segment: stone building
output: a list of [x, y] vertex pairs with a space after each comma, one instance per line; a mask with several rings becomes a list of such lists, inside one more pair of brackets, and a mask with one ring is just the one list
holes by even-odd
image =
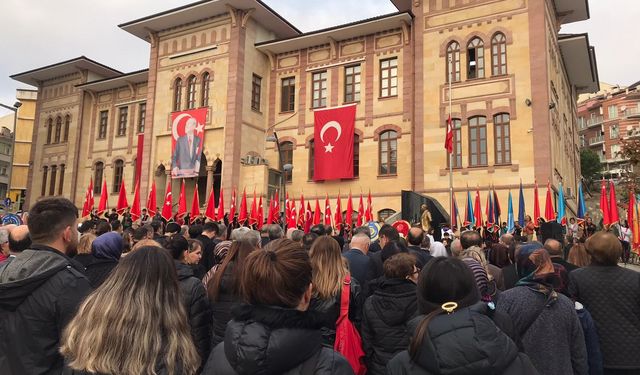
[[[211, 189], [224, 188], [227, 201], [233, 188], [266, 195], [278, 187], [279, 163], [276, 146], [265, 139], [276, 131], [284, 164], [293, 164], [293, 170], [285, 175], [287, 192], [298, 198], [303, 192], [306, 199], [345, 196], [371, 190], [374, 210], [383, 218], [400, 210], [400, 190], [411, 190], [434, 198], [447, 208], [449, 187], [448, 157], [443, 147], [451, 95], [455, 150], [453, 180], [459, 206], [468, 188], [485, 190], [492, 184], [506, 207], [506, 195], [522, 181], [530, 210], [535, 182], [550, 182], [556, 191], [562, 181], [570, 212], [575, 209], [575, 193], [579, 169], [576, 105], [577, 94], [598, 91], [595, 55], [586, 35], [559, 35], [561, 25], [590, 18], [586, 0], [392, 0], [398, 12], [304, 34], [260, 0], [208, 1], [198, 2], [119, 25], [125, 31], [150, 43], [149, 70], [124, 74], [84, 57], [14, 75], [14, 79], [39, 87], [29, 197], [29, 202], [41, 195], [64, 194], [81, 206], [88, 181], [107, 179], [111, 195], [122, 177], [132, 195], [138, 131], [144, 134], [141, 175], [143, 205], [150, 185], [155, 180], [160, 203], [171, 166], [171, 112], [191, 108], [208, 107], [200, 177], [186, 180], [188, 197], [198, 183], [201, 199]], [[354, 179], [313, 183], [313, 109], [357, 102], [354, 153]], [[177, 192], [180, 181], [174, 179], [172, 189]], [[62, 127], [58, 136], [58, 118]]]

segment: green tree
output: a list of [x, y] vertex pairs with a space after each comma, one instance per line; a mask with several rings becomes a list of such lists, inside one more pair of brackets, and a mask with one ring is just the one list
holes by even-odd
[[592, 150], [588, 148], [583, 148], [580, 152], [581, 174], [588, 186], [592, 185], [594, 181], [601, 177], [601, 173], [603, 168], [599, 157], [597, 153]]

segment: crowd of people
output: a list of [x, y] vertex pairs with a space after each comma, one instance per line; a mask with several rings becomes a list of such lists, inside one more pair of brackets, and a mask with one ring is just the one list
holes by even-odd
[[383, 223], [374, 241], [368, 226], [336, 231], [329, 226], [315, 225], [308, 231], [271, 224], [257, 230], [235, 224], [199, 220], [178, 222], [149, 217], [135, 223], [115, 213], [78, 222], [78, 209], [66, 198], [45, 198], [32, 205], [26, 225], [0, 227], [0, 243], [5, 259], [0, 260], [0, 374], [81, 374], [85, 375], [192, 374], [462, 374], [623, 375], [640, 374], [640, 357], [634, 352], [640, 345], [640, 273], [617, 265], [623, 256], [623, 240], [609, 230], [573, 236], [573, 222], [566, 226], [565, 236], [546, 236], [523, 229], [517, 234], [473, 230], [447, 231], [439, 241], [417, 224], [401, 235], [395, 227]]

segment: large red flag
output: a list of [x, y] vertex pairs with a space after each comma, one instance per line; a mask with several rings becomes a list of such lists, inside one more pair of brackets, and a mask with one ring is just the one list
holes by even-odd
[[628, 226], [632, 233], [631, 239], [632, 241], [632, 245], [631, 249], [636, 253], [638, 252], [638, 248], [640, 245], [640, 228], [638, 225], [637, 206], [635, 197], [635, 193], [632, 188], [629, 192], [629, 201], [627, 213], [627, 222]]
[[249, 221], [249, 225], [253, 225], [257, 224], [258, 219], [257, 208], [256, 203], [257, 205], [256, 192], [254, 187], [253, 199], [250, 211]]
[[289, 194], [287, 191], [285, 199], [285, 224], [288, 226], [291, 211], [291, 207], [289, 199]]
[[258, 211], [257, 213], [258, 217], [257, 228], [260, 229], [263, 227], [264, 219], [264, 213], [263, 209], [262, 194], [259, 198]]
[[556, 219], [555, 210], [553, 206], [553, 202], [551, 194], [550, 183], [549, 181], [548, 183], [546, 196], [545, 205], [545, 220], [548, 221], [552, 221]]
[[247, 205], [246, 196], [246, 189], [247, 188], [243, 189], [243, 194], [240, 206], [238, 221], [241, 225], [245, 223], [247, 221], [248, 217]]
[[230, 206], [229, 217], [229, 222], [233, 222], [234, 217], [236, 212], [236, 192], [235, 187], [232, 192], [231, 202]]
[[216, 218], [217, 220], [222, 222], [224, 218], [225, 212], [224, 208], [224, 204], [223, 189], [221, 188], [220, 190], [219, 199], [217, 216]]
[[171, 193], [172, 182], [170, 178], [167, 183], [167, 185], [165, 193], [165, 197], [161, 213], [161, 215], [164, 219], [168, 221], [172, 218], [172, 205], [173, 207], [172, 198], [172, 191]]
[[346, 212], [345, 223], [347, 225], [351, 228], [353, 225], [353, 219], [352, 217], [353, 213], [353, 209], [352, 196], [350, 191], [349, 195]]
[[609, 208], [610, 226], [619, 222], [619, 215], [615, 190], [615, 187], [612, 181], [610, 179], [609, 188], [609, 192], [610, 196], [609, 203], [610, 204]]
[[117, 203], [116, 210], [118, 214], [122, 214], [129, 206], [126, 195], [126, 190], [124, 180], [124, 174], [121, 183], [118, 199]]
[[290, 228], [297, 228], [297, 211], [295, 203], [295, 199], [294, 198], [291, 202], [290, 206], [289, 215], [287, 218], [287, 227]]
[[317, 225], [321, 223], [321, 217], [322, 213], [320, 207], [318, 198], [316, 198], [316, 202], [315, 207], [313, 221], [313, 225]]
[[314, 143], [315, 147], [314, 160], [314, 181], [342, 179], [343, 178], [353, 178], [353, 153], [356, 104], [345, 106], [315, 110], [314, 113], [315, 124], [314, 129]]
[[311, 207], [309, 202], [307, 202], [307, 204], [305, 214], [305, 222], [304, 229], [305, 233], [309, 233], [311, 228], [313, 219], [312, 220], [311, 211]]
[[199, 194], [197, 182], [194, 190], [194, 194], [192, 202], [190, 214], [190, 218], [192, 222], [198, 217], [200, 216], [200, 209]]
[[541, 216], [540, 211], [539, 201], [538, 188], [537, 181], [535, 182], [534, 193], [534, 209], [533, 213], [534, 213], [533, 218], [534, 226], [538, 228], [538, 220]]
[[306, 218], [305, 213], [306, 215], [305, 207], [305, 203], [303, 194], [301, 194], [300, 203], [300, 207], [298, 213], [298, 221], [297, 223], [299, 226], [304, 228], [305, 220]]
[[102, 215], [107, 209], [108, 202], [108, 198], [107, 185], [106, 180], [103, 180], [103, 182], [100, 199], [97, 212], [98, 215]]
[[216, 221], [215, 202], [214, 190], [212, 187], [207, 201], [207, 206], [205, 212], [205, 217], [210, 220], [212, 221]]
[[139, 180], [137, 180], [135, 185], [134, 192], [134, 196], [132, 206], [130, 211], [132, 220], [134, 221], [138, 220], [141, 216], [141, 206], [140, 199], [139, 184]]
[[279, 193], [276, 189], [273, 201], [272, 222], [275, 223], [280, 223], [280, 214], [279, 197]]
[[171, 174], [172, 178], [197, 177], [200, 169], [200, 165], [204, 142], [205, 129], [208, 107], [201, 108], [171, 113], [171, 147], [172, 169]]
[[89, 195], [88, 191], [89, 190], [85, 191], [85, 199], [83, 205], [81, 217], [85, 217], [89, 215], [88, 204], [89, 199]]
[[358, 210], [357, 221], [357, 226], [363, 226], [364, 214], [365, 216], [363, 199], [362, 193], [361, 193]]
[[88, 191], [88, 210], [90, 214], [93, 209], [95, 204], [94, 197], [94, 190], [93, 181], [91, 177]]
[[367, 201], [367, 207], [365, 217], [365, 219], [367, 223], [373, 221], [372, 206], [372, 200], [371, 191], [369, 190]]
[[447, 122], [447, 131], [445, 141], [445, 148], [450, 155], [453, 151], [453, 132], [451, 115], [449, 115]]
[[335, 215], [334, 224], [336, 228], [340, 229], [343, 223], [342, 216], [341, 203], [340, 194], [338, 194], [336, 206], [336, 210]]
[[179, 218], [181, 218], [186, 215], [187, 211], [186, 204], [186, 199], [185, 186], [184, 179], [182, 179], [181, 188], [179, 196], [179, 198], [177, 216]]
[[483, 216], [482, 218], [481, 202], [479, 190], [478, 188], [477, 190], [474, 209], [475, 221], [476, 228], [477, 227], [483, 227], [484, 225]]
[[327, 225], [331, 225], [332, 216], [329, 198], [328, 197], [328, 193], [326, 196], [325, 203], [325, 207], [324, 224]]
[[603, 225], [605, 226], [609, 226], [611, 222], [610, 220], [609, 205], [607, 198], [606, 184], [604, 180], [604, 178], [601, 182], [601, 191], [600, 204], [600, 208], [603, 218]]
[[155, 216], [156, 212], [157, 205], [156, 200], [156, 187], [155, 180], [154, 180], [151, 187], [147, 201], [147, 210], [149, 214], [151, 217]]
[[274, 199], [272, 195], [271, 198], [269, 202], [269, 207], [267, 217], [267, 224], [272, 224], [273, 221]]

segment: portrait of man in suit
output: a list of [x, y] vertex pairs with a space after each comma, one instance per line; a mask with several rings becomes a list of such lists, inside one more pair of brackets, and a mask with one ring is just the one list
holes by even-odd
[[200, 152], [202, 139], [196, 135], [196, 128], [198, 125], [196, 119], [191, 116], [186, 122], [184, 135], [178, 137], [175, 142], [175, 146], [172, 158], [172, 173], [173, 177], [191, 177], [197, 175], [200, 168]]

